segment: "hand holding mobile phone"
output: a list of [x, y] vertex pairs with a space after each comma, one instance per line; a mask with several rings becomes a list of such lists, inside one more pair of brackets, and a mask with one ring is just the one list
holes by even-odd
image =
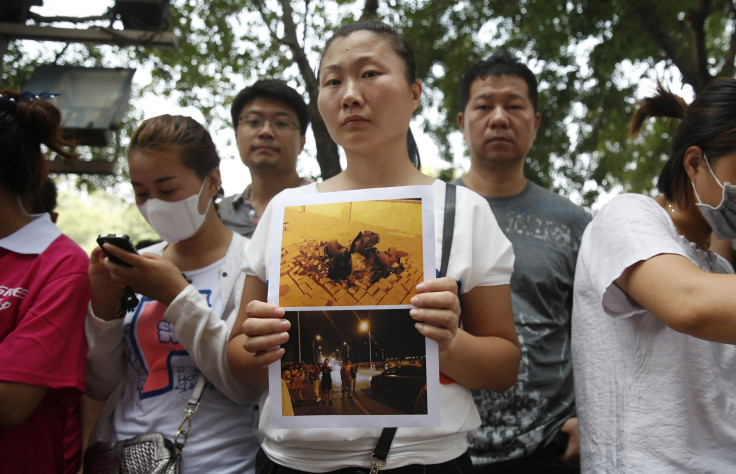
[[[111, 254], [103, 247], [103, 244], [108, 243], [116, 246], [134, 254], [138, 254], [137, 250], [131, 241], [128, 235], [124, 234], [111, 234], [103, 235], [99, 234], [96, 240], [99, 246], [110, 260], [117, 264], [128, 267], [132, 266]], [[117, 313], [117, 317], [122, 318], [127, 312], [132, 311], [138, 306], [138, 299], [134, 291], [129, 287], [125, 285], [123, 291]]]
[[132, 243], [128, 235], [124, 234], [111, 234], [103, 235], [99, 234], [96, 240], [98, 244], [109, 259], [116, 264], [131, 267], [133, 267], [107, 251], [103, 246], [104, 243], [109, 243], [134, 254], [138, 254], [138, 251]]

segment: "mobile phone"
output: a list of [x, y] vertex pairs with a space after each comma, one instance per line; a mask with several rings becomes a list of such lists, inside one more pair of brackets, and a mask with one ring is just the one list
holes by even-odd
[[113, 262], [117, 264], [129, 267], [133, 267], [132, 266], [111, 254], [106, 251], [103, 246], [104, 243], [108, 243], [116, 246], [131, 253], [138, 254], [138, 251], [132, 243], [128, 235], [124, 234], [111, 234], [103, 235], [99, 234], [96, 240], [98, 244], [109, 259]]

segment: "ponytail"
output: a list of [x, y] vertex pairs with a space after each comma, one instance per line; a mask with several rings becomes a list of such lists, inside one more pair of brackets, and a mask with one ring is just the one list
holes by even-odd
[[687, 104], [684, 99], [668, 91], [658, 81], [657, 86], [657, 92], [655, 96], [643, 99], [638, 102], [639, 106], [634, 115], [630, 124], [629, 134], [632, 138], [637, 136], [646, 119], [652, 117], [665, 117], [681, 119], [683, 118], [687, 109]]
[[670, 156], [663, 168], [658, 179], [657, 187], [667, 200], [674, 201], [681, 207], [687, 207], [693, 200], [690, 181], [683, 165], [683, 158], [687, 148], [697, 145], [712, 163], [721, 157], [736, 150], [736, 80], [729, 78], [719, 78], [712, 81], [689, 105], [680, 97], [666, 90], [658, 83], [656, 95], [639, 102], [639, 106], [630, 125], [630, 136], [637, 136], [645, 120], [650, 117], [665, 117], [682, 119], [674, 133], [671, 145]]
[[418, 147], [414, 138], [411, 128], [409, 128], [407, 134], [407, 145], [409, 156], [412, 163], [417, 169], [421, 169], [421, 162]]

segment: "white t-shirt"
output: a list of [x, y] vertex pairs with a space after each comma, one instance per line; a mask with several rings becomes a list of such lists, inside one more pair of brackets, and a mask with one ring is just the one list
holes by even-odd
[[[460, 292], [465, 293], [477, 286], [509, 285], [514, 260], [512, 247], [498, 226], [487, 203], [482, 197], [463, 187], [457, 187], [454, 233], [447, 274], [460, 282]], [[381, 428], [275, 429], [270, 427], [270, 401], [267, 397], [261, 412], [259, 431], [264, 437], [262, 447], [271, 459], [281, 465], [310, 472], [324, 472], [353, 466], [370, 467], [368, 459], [376, 445]], [[480, 420], [469, 389], [454, 382], [440, 386], [441, 426], [432, 428], [399, 428], [393, 441], [385, 470], [412, 464], [433, 464], [445, 462], [462, 455], [468, 448], [467, 436], [479, 426]], [[268, 206], [246, 251], [245, 272], [266, 281], [266, 276], [271, 210]], [[435, 205], [435, 248], [437, 266], [441, 258], [446, 183], [438, 180], [433, 185]], [[318, 192], [315, 184], [282, 191], [289, 194], [313, 194]]]
[[576, 270], [572, 327], [572, 347], [576, 400], [580, 426], [582, 472], [620, 472], [645, 473], [660, 472], [733, 472], [736, 462], [736, 346], [705, 341], [673, 330], [622, 292], [613, 282], [631, 265], [660, 254], [674, 254], [684, 256], [703, 269], [715, 273], [734, 273], [728, 261], [710, 252], [702, 251], [678, 233], [667, 212], [652, 199], [641, 195], [627, 194], [615, 198], [600, 211], [584, 233]]
[[[140, 302], [135, 312], [126, 314], [124, 328], [128, 358], [127, 385], [113, 415], [113, 426], [118, 440], [153, 431], [161, 432], [172, 442], [185, 413], [184, 409], [199, 374], [197, 365], [177, 339], [172, 324], [164, 319], [165, 305], [138, 295]], [[196, 472], [241, 473], [252, 467], [252, 456], [255, 451], [253, 435], [245, 428], [252, 425], [252, 411], [233, 402], [208, 382], [203, 392], [198, 412], [192, 418], [192, 428], [186, 445], [183, 450], [182, 472]], [[221, 319], [224, 308], [220, 296], [219, 272], [225, 258], [200, 269], [183, 273], [205, 298], [212, 309], [211, 318]]]

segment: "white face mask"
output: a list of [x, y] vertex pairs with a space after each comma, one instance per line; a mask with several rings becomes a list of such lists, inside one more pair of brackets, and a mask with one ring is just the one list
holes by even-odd
[[722, 199], [719, 205], [715, 207], [702, 203], [692, 181], [691, 182], [697, 200], [696, 204], [704, 218], [709, 224], [718, 239], [732, 239], [736, 238], [736, 186], [727, 182], [722, 184], [717, 178], [709, 164], [707, 157], [703, 156], [711, 175], [722, 189]]
[[196, 233], [203, 223], [212, 200], [208, 201], [207, 207], [202, 215], [198, 212], [199, 199], [206, 182], [205, 178], [198, 193], [182, 200], [173, 202], [152, 198], [137, 206], [144, 218], [162, 239], [169, 243], [174, 244], [182, 240], [186, 240]]

